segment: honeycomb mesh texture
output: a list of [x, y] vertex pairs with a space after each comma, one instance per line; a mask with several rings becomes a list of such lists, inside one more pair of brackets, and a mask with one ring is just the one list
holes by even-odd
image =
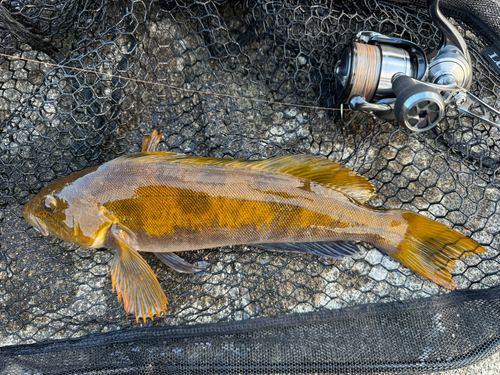
[[[410, 133], [394, 122], [347, 110], [343, 122], [333, 107], [333, 68], [344, 46], [359, 30], [370, 30], [413, 41], [428, 50], [438, 47], [440, 34], [430, 22], [425, 8], [380, 1], [163, 1], [116, 1], [0, 0], [0, 314], [0, 346], [53, 342], [109, 332], [234, 322], [304, 313], [348, 310], [367, 303], [381, 305], [447, 294], [446, 290], [417, 275], [369, 245], [360, 244], [361, 255], [341, 261], [288, 253], [269, 253], [245, 245], [180, 254], [189, 262], [209, 265], [204, 273], [182, 275], [164, 267], [152, 254], [145, 254], [170, 302], [167, 315], [144, 324], [128, 319], [111, 286], [108, 267], [114, 253], [106, 249], [90, 249], [39, 234], [22, 217], [20, 208], [50, 180], [138, 151], [144, 136], [156, 129], [165, 136], [158, 149], [212, 157], [261, 159], [296, 153], [322, 155], [347, 165], [372, 181], [378, 195], [368, 203], [377, 208], [406, 208], [443, 222], [482, 244], [489, 252], [457, 261], [452, 275], [459, 290], [486, 289], [497, 295], [500, 282], [500, 216], [498, 171], [500, 167], [500, 129], [449, 109], [445, 118], [435, 129], [421, 134]], [[479, 1], [468, 1], [468, 8], [450, 0], [442, 5], [456, 16], [452, 21], [465, 38], [474, 63], [472, 93], [499, 109], [500, 78], [481, 55], [499, 26], [497, 13], [490, 16]], [[372, 373], [382, 344], [376, 341], [359, 364], [365, 366], [359, 373]], [[453, 341], [449, 336], [437, 356], [446, 358], [469, 338]], [[483, 352], [484, 345], [457, 354], [466, 364]], [[429, 322], [408, 319], [402, 331], [418, 331]], [[431, 371], [433, 367], [402, 368], [394, 371]], [[476, 24], [466, 17], [472, 5], [475, 10]], [[483, 312], [485, 322], [492, 317], [493, 308]], [[277, 368], [260, 372], [288, 372]], [[488, 333], [493, 343], [499, 333]]]

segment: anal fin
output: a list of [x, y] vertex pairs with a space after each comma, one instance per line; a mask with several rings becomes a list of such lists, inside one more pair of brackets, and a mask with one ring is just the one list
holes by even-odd
[[155, 253], [156, 257], [160, 260], [167, 266], [180, 273], [194, 273], [199, 272], [204, 270], [204, 268], [195, 266], [187, 262], [176, 254], [171, 252], [165, 253]]
[[124, 307], [127, 313], [134, 313], [137, 323], [141, 317], [145, 322], [148, 316], [153, 320], [154, 315], [160, 316], [161, 312], [166, 312], [168, 303], [166, 297], [155, 275], [150, 267], [139, 253], [117, 237], [118, 249], [111, 263], [111, 271], [113, 291], [117, 291], [119, 303], [123, 299], [124, 303]]
[[354, 243], [347, 241], [329, 241], [327, 242], [314, 242], [292, 243], [275, 243], [251, 244], [251, 246], [271, 251], [285, 251], [302, 253], [313, 254], [318, 256], [331, 258], [340, 259], [354, 255], [360, 251]]

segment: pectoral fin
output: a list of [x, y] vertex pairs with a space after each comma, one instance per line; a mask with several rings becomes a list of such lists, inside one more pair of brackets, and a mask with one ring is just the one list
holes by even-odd
[[352, 256], [360, 251], [354, 243], [346, 241], [337, 241], [335, 242], [315, 242], [293, 243], [275, 243], [253, 244], [251, 246], [271, 251], [285, 251], [302, 253], [313, 254], [318, 256], [339, 259]]
[[152, 320], [155, 314], [160, 316], [161, 312], [166, 312], [168, 303], [166, 297], [155, 275], [149, 266], [139, 253], [128, 244], [125, 237], [120, 236], [120, 231], [113, 228], [118, 235], [114, 236], [117, 244], [117, 251], [111, 263], [111, 271], [113, 291], [117, 291], [119, 303], [123, 299], [124, 303], [124, 307], [127, 313], [135, 313], [136, 321], [142, 318], [145, 322], [148, 315]]
[[180, 273], [194, 273], [199, 272], [204, 270], [204, 268], [198, 267], [191, 264], [187, 262], [183, 259], [174, 253], [170, 252], [171, 253], [155, 253], [158, 259], [159, 259], [166, 265], [176, 271]]

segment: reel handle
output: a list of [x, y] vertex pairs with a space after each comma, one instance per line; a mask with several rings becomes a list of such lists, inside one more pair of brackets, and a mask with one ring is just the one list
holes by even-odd
[[392, 79], [392, 87], [397, 99], [394, 104], [394, 110], [395, 116], [399, 124], [412, 131], [417, 132], [422, 132], [431, 129], [437, 125], [445, 115], [445, 104], [443, 98], [440, 93], [433, 88], [426, 85], [402, 73], [396, 73]]

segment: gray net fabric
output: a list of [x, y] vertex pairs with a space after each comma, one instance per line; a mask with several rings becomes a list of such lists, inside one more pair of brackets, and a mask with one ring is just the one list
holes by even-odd
[[[360, 257], [338, 261], [294, 254], [265, 252], [246, 246], [182, 253], [186, 261], [210, 264], [204, 273], [183, 276], [163, 267], [155, 257], [145, 253], [169, 300], [168, 315], [145, 324], [127, 318], [111, 287], [109, 264], [113, 254], [105, 249], [89, 249], [38, 234], [21, 216], [21, 206], [52, 179], [138, 151], [144, 135], [156, 129], [165, 135], [159, 149], [203, 156], [260, 159], [294, 153], [319, 154], [346, 164], [373, 181], [378, 195], [369, 202], [374, 207], [410, 209], [444, 222], [481, 243], [489, 252], [458, 261], [453, 272], [458, 289], [488, 289], [500, 284], [500, 218], [498, 170], [500, 166], [500, 129], [448, 110], [447, 116], [434, 130], [421, 134], [408, 133], [396, 123], [349, 111], [342, 122], [337, 112], [314, 107], [333, 107], [333, 67], [344, 45], [359, 30], [371, 30], [410, 40], [430, 50], [439, 44], [439, 33], [430, 23], [425, 9], [386, 2], [270, 1], [0, 1], [0, 215], [0, 346], [48, 342], [140, 327], [173, 327], [205, 323], [224, 323], [263, 317], [285, 317], [293, 313], [323, 312], [372, 303], [415, 300], [447, 293], [444, 289], [420, 277], [366, 244]], [[455, 10], [455, 25], [465, 37], [474, 62], [472, 93], [499, 109], [500, 79], [481, 55], [499, 26], [496, 18], [480, 8], [483, 2], [468, 2], [482, 18], [481, 28], [466, 18], [468, 8], [453, 6], [461, 3], [448, 1], [443, 8]], [[409, 320], [401, 330], [419, 332], [430, 320]], [[384, 346], [375, 340], [363, 361], [375, 361]], [[454, 340], [451, 334], [443, 342], [443, 354], [468, 341]], [[495, 307], [484, 311], [484, 322], [492, 318]], [[490, 339], [495, 343], [499, 333], [491, 330]], [[493, 299], [499, 289], [489, 289]], [[471, 358], [484, 348], [478, 345]], [[43, 65], [43, 61], [66, 66]], [[359, 370], [367, 374], [376, 368]]]

